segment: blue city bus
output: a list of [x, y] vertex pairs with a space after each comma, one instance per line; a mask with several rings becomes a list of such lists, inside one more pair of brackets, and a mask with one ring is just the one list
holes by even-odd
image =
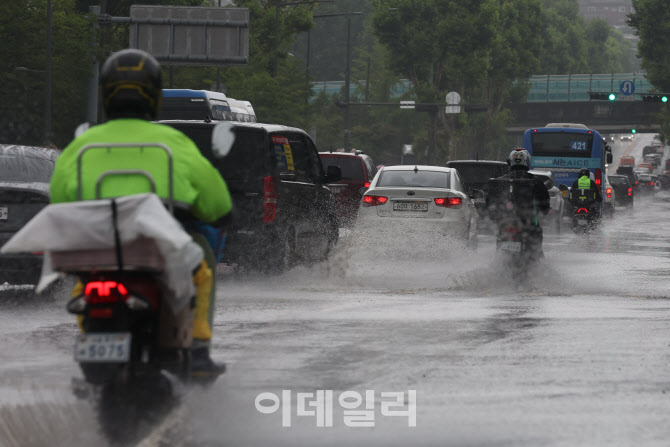
[[593, 178], [597, 186], [601, 188], [601, 194], [605, 198], [603, 176], [607, 175], [606, 165], [612, 161], [611, 149], [606, 145], [600, 133], [580, 124], [564, 124], [549, 124], [545, 127], [526, 129], [523, 138], [523, 147], [531, 154], [531, 169], [552, 171], [556, 185], [565, 184], [569, 189], [577, 178], [580, 169], [587, 168], [593, 173]]
[[176, 89], [162, 89], [162, 103], [158, 118], [160, 120], [172, 120], [176, 119], [195, 120], [203, 120], [207, 119], [216, 120], [233, 120], [233, 116], [226, 95], [222, 93], [204, 90]]

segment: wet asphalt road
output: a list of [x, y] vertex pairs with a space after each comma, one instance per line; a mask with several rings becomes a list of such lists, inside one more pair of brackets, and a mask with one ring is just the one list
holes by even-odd
[[[214, 357], [226, 362], [230, 371], [208, 390], [193, 389], [186, 398], [183, 437], [184, 445], [223, 446], [468, 445], [507, 446], [568, 445], [668, 445], [670, 434], [670, 258], [670, 193], [663, 193], [636, 202], [634, 209], [621, 211], [590, 238], [577, 237], [566, 226], [562, 234], [545, 233], [545, 260], [527, 283], [519, 284], [506, 267], [495, 262], [493, 235], [482, 234], [477, 252], [454, 249], [450, 242], [418, 239], [362, 240], [347, 233], [328, 263], [308, 268], [298, 267], [279, 277], [239, 276], [220, 271]], [[75, 399], [69, 389], [69, 377], [79, 375], [70, 355], [76, 328], [64, 310], [65, 288], [39, 300], [15, 290], [3, 291], [0, 306], [0, 445], [102, 445], [89, 403]], [[374, 391], [374, 428], [347, 428], [337, 397], [344, 391], [364, 392]], [[311, 393], [317, 390], [334, 391], [332, 427], [317, 427], [316, 416], [298, 416], [297, 393]], [[416, 427], [408, 427], [408, 417], [381, 414], [382, 392], [405, 392], [416, 389]], [[290, 391], [291, 427], [282, 427], [282, 406], [273, 414], [260, 414], [253, 405], [258, 394], [266, 392], [282, 397], [282, 390]], [[626, 151], [636, 156], [652, 135], [639, 135], [634, 142], [615, 143], [615, 161]]]

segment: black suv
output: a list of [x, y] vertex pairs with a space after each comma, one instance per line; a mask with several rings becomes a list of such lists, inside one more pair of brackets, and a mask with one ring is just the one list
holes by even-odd
[[486, 211], [486, 196], [488, 193], [488, 180], [491, 178], [496, 178], [509, 173], [509, 167], [506, 162], [487, 160], [454, 160], [446, 163], [446, 166], [457, 170], [463, 182], [468, 190], [468, 194], [472, 196], [474, 189], [483, 191], [484, 196], [473, 196], [474, 201], [480, 217], [485, 217]]
[[217, 157], [212, 147], [212, 132], [218, 122], [188, 121], [164, 121], [163, 123], [181, 131], [194, 141], [202, 153], [220, 172], [228, 185], [234, 204], [233, 224], [229, 227], [223, 261], [265, 271], [282, 271], [297, 263], [310, 263], [325, 259], [338, 240], [339, 226], [333, 195], [326, 183], [340, 181], [341, 171], [334, 166], [325, 174], [315, 145], [306, 132], [297, 128], [257, 123], [222, 123], [231, 127], [235, 137], [229, 154], [224, 158]]
[[634, 171], [634, 166], [619, 166], [616, 171], [616, 175], [624, 175], [628, 178], [631, 185], [636, 192], [639, 188], [639, 182], [638, 175]]
[[634, 201], [634, 189], [626, 175], [609, 175], [608, 178], [609, 182], [615, 193], [615, 206], [624, 206], [633, 207]]

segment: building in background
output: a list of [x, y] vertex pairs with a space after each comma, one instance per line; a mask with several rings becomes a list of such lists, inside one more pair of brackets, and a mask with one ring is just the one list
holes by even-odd
[[632, 0], [578, 0], [580, 12], [587, 20], [598, 18], [603, 19], [612, 26], [617, 29], [625, 35], [632, 34], [632, 30], [626, 25], [627, 15], [633, 12]]

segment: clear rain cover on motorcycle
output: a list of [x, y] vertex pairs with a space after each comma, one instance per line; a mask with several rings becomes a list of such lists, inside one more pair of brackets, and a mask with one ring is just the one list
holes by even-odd
[[43, 290], [59, 276], [51, 265], [51, 252], [83, 250], [116, 249], [112, 200], [116, 203], [116, 224], [121, 245], [129, 244], [140, 238], [149, 238], [155, 242], [164, 262], [164, 271], [161, 276], [169, 294], [167, 300], [174, 312], [179, 312], [191, 299], [195, 292], [191, 274], [204, 258], [203, 251], [184, 230], [181, 225], [167, 210], [158, 195], [146, 193], [116, 198], [54, 204], [46, 206], [4, 245], [0, 252], [5, 253], [44, 252], [42, 275], [37, 288], [38, 293]]

